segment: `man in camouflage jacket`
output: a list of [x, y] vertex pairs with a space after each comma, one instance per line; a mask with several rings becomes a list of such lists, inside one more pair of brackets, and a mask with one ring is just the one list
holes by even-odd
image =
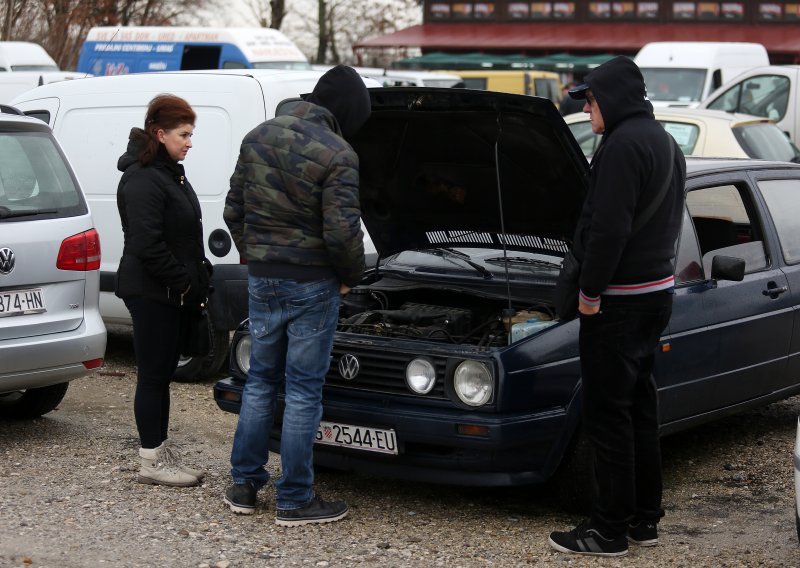
[[359, 282], [364, 269], [363, 235], [360, 224], [358, 156], [347, 141], [364, 123], [370, 115], [370, 99], [362, 79], [352, 68], [340, 65], [323, 74], [312, 93], [288, 113], [263, 123], [245, 136], [226, 200], [224, 217], [240, 254], [247, 260], [249, 276], [249, 308], [252, 354], [231, 456], [233, 484], [226, 490], [224, 499], [234, 513], [254, 513], [257, 491], [267, 483], [268, 444], [279, 387], [285, 381], [285, 407], [281, 437], [282, 477], [276, 481], [276, 522], [283, 527], [333, 521], [346, 517], [348, 506], [342, 501], [327, 502], [313, 492], [312, 450], [322, 411], [322, 389], [329, 362], [341, 295]]

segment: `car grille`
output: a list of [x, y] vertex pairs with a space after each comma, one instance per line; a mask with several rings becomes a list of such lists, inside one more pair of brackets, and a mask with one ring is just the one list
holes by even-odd
[[[331, 358], [331, 365], [326, 376], [326, 385], [332, 387], [409, 396], [415, 396], [438, 399], [448, 399], [444, 388], [446, 364], [446, 359], [441, 357], [430, 357], [436, 370], [436, 383], [431, 392], [425, 395], [418, 395], [409, 390], [405, 381], [405, 370], [408, 362], [414, 358], [416, 354], [393, 351], [380, 351], [353, 346], [334, 346]], [[339, 368], [339, 363], [342, 357], [349, 354], [358, 359], [359, 371], [354, 379], [348, 380], [342, 377]]]

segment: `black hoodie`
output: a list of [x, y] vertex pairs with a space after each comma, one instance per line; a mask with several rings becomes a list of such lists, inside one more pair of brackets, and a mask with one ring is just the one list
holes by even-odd
[[306, 101], [324, 107], [332, 113], [340, 127], [344, 138], [349, 141], [354, 134], [359, 130], [370, 116], [371, 106], [369, 94], [363, 80], [353, 68], [343, 65], [337, 65], [322, 75], [311, 93], [305, 97]]
[[[605, 128], [602, 142], [594, 156], [591, 166], [591, 187], [584, 206], [575, 239], [575, 254], [582, 261], [580, 283], [582, 299], [591, 305], [599, 303], [601, 294], [627, 295], [646, 293], [671, 288], [675, 247], [681, 224], [686, 173], [684, 156], [672, 138], [655, 119], [642, 76], [637, 66], [628, 57], [617, 57], [599, 66], [585, 77], [603, 117]], [[671, 181], [661, 204], [643, 227], [633, 235], [632, 228], [636, 215], [649, 206], [670, 175]], [[670, 144], [674, 146], [674, 160], [669, 162]]]

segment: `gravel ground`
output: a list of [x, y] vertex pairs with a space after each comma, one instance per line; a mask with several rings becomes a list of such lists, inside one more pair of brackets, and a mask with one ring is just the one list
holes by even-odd
[[[111, 328], [106, 366], [87, 378], [73, 382], [59, 409], [33, 422], [1, 422], [0, 441], [0, 567], [119, 567], [382, 566], [471, 566], [712, 567], [800, 567], [794, 522], [792, 453], [800, 396], [664, 439], [665, 503], [667, 515], [660, 525], [660, 545], [655, 548], [634, 549], [623, 559], [578, 558], [551, 551], [546, 541], [549, 530], [570, 528], [578, 519], [566, 514], [541, 488], [473, 489], [406, 483], [325, 471], [318, 473], [317, 489], [323, 496], [343, 498], [351, 504], [350, 518], [335, 524], [285, 529], [274, 525], [274, 501], [271, 491], [262, 491], [256, 515], [234, 517], [220, 499], [228, 480], [228, 459], [236, 417], [218, 410], [213, 400], [212, 382], [173, 385], [172, 437], [183, 443], [190, 463], [208, 468], [206, 482], [197, 488], [166, 488], [135, 483], [137, 444], [131, 405], [135, 382], [129, 332]], [[278, 455], [268, 467], [277, 472]]]

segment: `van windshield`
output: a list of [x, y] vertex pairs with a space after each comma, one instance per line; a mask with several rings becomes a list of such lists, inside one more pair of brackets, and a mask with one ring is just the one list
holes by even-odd
[[12, 71], [59, 71], [58, 66], [54, 65], [30, 65], [23, 64], [19, 65], [12, 65], [11, 67]]
[[652, 101], [662, 101], [697, 102], [701, 101], [707, 71], [704, 69], [654, 68], [642, 67], [641, 71], [646, 84], [648, 98]]

